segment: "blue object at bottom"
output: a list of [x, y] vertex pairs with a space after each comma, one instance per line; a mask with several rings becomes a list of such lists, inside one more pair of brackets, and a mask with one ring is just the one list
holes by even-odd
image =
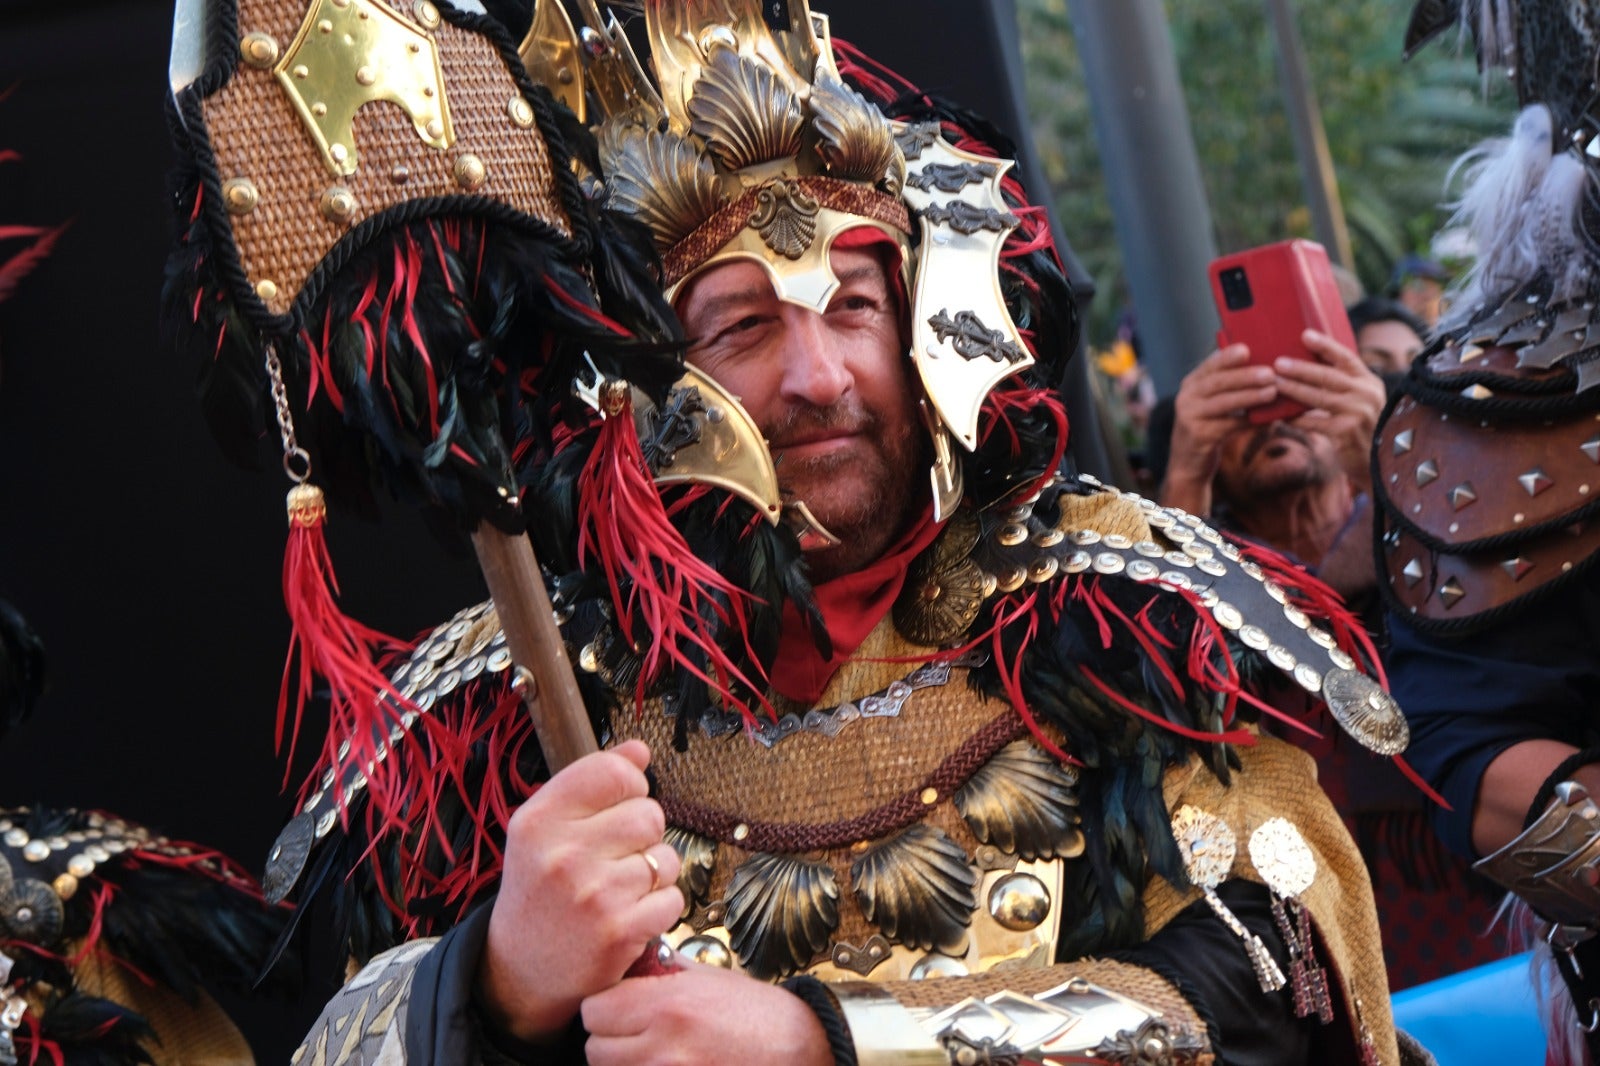
[[1546, 1043], [1532, 984], [1529, 953], [1524, 953], [1395, 993], [1392, 1001], [1397, 1026], [1412, 1036], [1436, 1057], [1440, 1066], [1544, 1066]]

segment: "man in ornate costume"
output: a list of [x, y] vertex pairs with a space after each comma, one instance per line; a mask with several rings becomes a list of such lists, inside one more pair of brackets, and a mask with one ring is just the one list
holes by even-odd
[[[1509, 71], [1523, 106], [1510, 137], [1488, 142], [1471, 152], [1459, 218], [1472, 232], [1481, 255], [1431, 341], [1401, 384], [1375, 439], [1375, 468], [1393, 642], [1392, 670], [1414, 728], [1417, 766], [1450, 802], [1439, 826], [1447, 843], [1516, 894], [1544, 920], [1593, 1054], [1600, 1049], [1600, 939], [1593, 819], [1600, 816], [1588, 796], [1600, 787], [1600, 757], [1592, 709], [1600, 683], [1595, 652], [1595, 473], [1600, 460], [1600, 396], [1595, 336], [1597, 215], [1596, 64], [1600, 57], [1600, 6], [1575, 0], [1419, 4], [1408, 32], [1408, 51], [1461, 24], [1471, 31], [1483, 69]], [[1582, 1061], [1579, 1030], [1564, 1024], [1551, 1046], [1575, 1045], [1562, 1061]]]
[[[1303, 755], [1256, 732], [1258, 716], [1322, 700], [1364, 743], [1391, 755], [1405, 746], [1405, 721], [1376, 681], [1357, 625], [1320, 585], [1269, 552], [1238, 547], [1197, 518], [1060, 473], [1066, 416], [1032, 370], [1073, 350], [1072, 304], [1045, 233], [983, 123], [909, 90], [842, 43], [804, 2], [645, 3], [654, 82], [646, 79], [618, 26], [583, 3], [576, 33], [558, 4], [490, 20], [426, 3], [259, 0], [213, 24], [211, 60], [177, 92], [181, 131], [199, 166], [180, 204], [189, 228], [173, 269], [175, 313], [194, 329], [221, 403], [226, 366], [248, 386], [233, 413], [278, 422], [296, 480], [308, 474], [294, 427], [332, 454], [355, 431], [393, 483], [473, 523], [494, 598], [434, 629], [362, 700], [360, 656], [378, 637], [304, 609], [300, 653], [333, 681], [334, 729], [267, 867], [268, 889], [334, 911], [362, 967], [310, 1033], [296, 1062], [691, 1061], [893, 1063], [1399, 1063], [1366, 874]], [[490, 528], [527, 534], [544, 566], [524, 573], [550, 601], [601, 751], [576, 759], [523, 704], [558, 700], [559, 672], [539, 676], [518, 648], [517, 612], [498, 581]], [[335, 87], [379, 81], [367, 59], [389, 45], [444, 73], [350, 116]], [[299, 170], [232, 129], [275, 121], [316, 164]], [[328, 246], [296, 257], [277, 220], [299, 211]], [[633, 265], [653, 257], [688, 341]], [[531, 151], [546, 165], [542, 184], [511, 181]], [[298, 504], [295, 538], [322, 521]], [[314, 598], [294, 565], [290, 600]], [[592, 151], [574, 117], [599, 127]]]

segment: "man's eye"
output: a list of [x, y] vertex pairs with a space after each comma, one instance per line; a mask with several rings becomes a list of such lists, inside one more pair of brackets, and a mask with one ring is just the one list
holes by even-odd
[[751, 315], [743, 318], [734, 323], [723, 332], [728, 333], [732, 333], [745, 332], [756, 328], [761, 324], [762, 320], [759, 316]]
[[874, 310], [877, 306], [877, 302], [869, 296], [860, 295], [844, 296], [835, 306], [838, 310], [853, 311]]

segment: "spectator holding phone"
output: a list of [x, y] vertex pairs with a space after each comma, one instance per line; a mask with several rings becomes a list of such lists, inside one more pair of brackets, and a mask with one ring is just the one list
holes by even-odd
[[[1185, 377], [1176, 398], [1171, 450], [1160, 501], [1206, 515], [1231, 531], [1268, 544], [1303, 562], [1331, 586], [1376, 630], [1381, 610], [1373, 548], [1369, 448], [1386, 395], [1385, 383], [1351, 348], [1318, 331], [1307, 330], [1300, 356], [1260, 360], [1243, 344], [1228, 345], [1210, 355]], [[1334, 729], [1322, 740], [1290, 736], [1318, 760], [1319, 779], [1355, 835], [1374, 882], [1391, 989], [1405, 988], [1499, 958], [1508, 950], [1499, 936], [1486, 936], [1499, 894], [1440, 846], [1431, 829], [1423, 795], [1390, 765], [1336, 739]], [[1249, 411], [1288, 400], [1307, 408], [1296, 417], [1254, 424]]]
[[[1239, 343], [1215, 351], [1184, 378], [1176, 399], [1170, 458], [1160, 495], [1162, 503], [1214, 517], [1235, 532], [1282, 550], [1315, 571], [1349, 600], [1359, 603], [1376, 585], [1366, 498], [1370, 488], [1368, 457], [1374, 428], [1385, 401], [1384, 385], [1349, 347], [1320, 332], [1307, 329], [1302, 336], [1304, 351], [1263, 360]], [[1249, 411], [1284, 400], [1293, 401], [1306, 409], [1294, 418], [1253, 424]]]

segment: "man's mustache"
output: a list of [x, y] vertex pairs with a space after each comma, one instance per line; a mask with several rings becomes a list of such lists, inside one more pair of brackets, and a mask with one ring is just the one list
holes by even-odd
[[1259, 453], [1276, 439], [1283, 438], [1295, 441], [1309, 448], [1311, 444], [1309, 437], [1305, 432], [1287, 423], [1275, 422], [1259, 429], [1252, 435], [1241, 458], [1242, 465], [1247, 466], [1251, 464]]
[[878, 419], [859, 405], [852, 403], [842, 403], [823, 407], [808, 405], [791, 408], [779, 419], [761, 428], [771, 451], [776, 453], [819, 436], [866, 434], [878, 427]]

